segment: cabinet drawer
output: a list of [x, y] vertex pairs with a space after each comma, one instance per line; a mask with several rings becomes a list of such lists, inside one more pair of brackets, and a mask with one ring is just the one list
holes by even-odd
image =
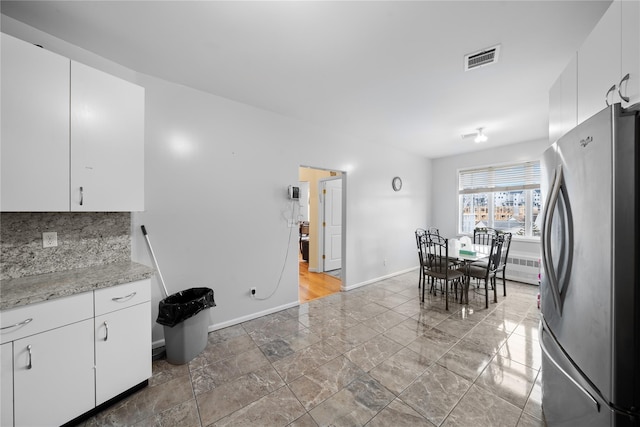
[[13, 309], [4, 310], [0, 312], [0, 343], [8, 342], [90, 318], [94, 317], [93, 308], [93, 297], [92, 292], [84, 292], [84, 293], [20, 307]]
[[150, 292], [150, 279], [138, 281], [102, 289], [94, 291], [95, 299], [95, 315], [97, 316], [139, 304], [143, 302], [150, 301], [151, 297]]

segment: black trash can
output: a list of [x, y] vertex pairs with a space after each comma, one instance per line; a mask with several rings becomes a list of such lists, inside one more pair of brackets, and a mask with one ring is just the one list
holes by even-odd
[[175, 293], [160, 301], [158, 317], [156, 322], [163, 325], [164, 331], [167, 361], [172, 364], [185, 364], [192, 360], [206, 347], [209, 321], [209, 312], [208, 308], [216, 306], [214, 299], [214, 293], [211, 288], [192, 288]]

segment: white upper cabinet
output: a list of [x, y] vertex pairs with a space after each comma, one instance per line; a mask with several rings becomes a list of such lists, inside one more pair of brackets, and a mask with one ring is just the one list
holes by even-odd
[[[549, 91], [549, 140], [554, 142], [572, 128], [605, 108], [607, 104], [620, 103], [624, 108], [640, 102], [640, 2], [636, 1], [614, 0], [585, 41], [577, 53], [577, 62], [574, 58]], [[570, 83], [574, 77], [578, 84]]]
[[558, 78], [550, 90], [549, 95], [549, 141], [553, 143], [578, 124], [577, 123], [577, 55], [574, 55], [572, 59]]
[[0, 210], [6, 211], [144, 211], [144, 88], [6, 35], [2, 34], [2, 191]]
[[144, 207], [144, 89], [138, 86], [82, 64], [71, 61], [71, 211], [142, 211]]
[[628, 101], [622, 100], [622, 106], [626, 107], [640, 102], [640, 1], [621, 1], [621, 8], [621, 30], [621, 80], [629, 73], [629, 79], [618, 83], [620, 95], [629, 99]]
[[0, 208], [4, 211], [69, 211], [69, 60], [63, 57], [5, 34], [1, 34], [1, 85], [2, 89], [1, 104], [1, 193]]
[[609, 104], [620, 102], [623, 107], [627, 107], [636, 103], [640, 102], [640, 3], [636, 1], [625, 1], [615, 0], [595, 27], [578, 52], [578, 123], [582, 122], [604, 108]]
[[613, 2], [588, 37], [578, 52], [578, 123], [582, 122], [606, 107], [605, 98], [610, 104], [620, 101], [616, 99], [617, 93], [617, 85], [621, 78], [620, 74], [621, 58], [621, 2]]

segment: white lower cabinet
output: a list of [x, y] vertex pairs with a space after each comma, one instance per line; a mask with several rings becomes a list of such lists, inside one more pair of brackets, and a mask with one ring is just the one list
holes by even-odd
[[0, 426], [9, 426], [13, 425], [13, 342], [9, 342], [4, 344], [0, 345]]
[[61, 425], [79, 416], [95, 407], [95, 394], [93, 363], [93, 319], [83, 321], [14, 341], [14, 378], [15, 426], [42, 426]]
[[[151, 311], [148, 281], [142, 281], [103, 290], [107, 292], [96, 291], [95, 344], [96, 372], [96, 404], [100, 405], [128, 389], [148, 379], [151, 375]], [[113, 310], [120, 307], [120, 309], [99, 315], [99, 310]], [[110, 307], [100, 302], [111, 303]]]
[[148, 379], [151, 375], [151, 326], [150, 279], [148, 279], [8, 310], [0, 311], [0, 322], [4, 327], [0, 331], [1, 381], [0, 426], [48, 426], [65, 424]]

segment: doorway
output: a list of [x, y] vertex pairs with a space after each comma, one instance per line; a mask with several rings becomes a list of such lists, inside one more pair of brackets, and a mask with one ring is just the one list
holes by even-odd
[[[300, 218], [305, 220], [300, 223], [299, 282], [299, 302], [303, 303], [339, 292], [342, 288], [344, 273], [343, 245], [341, 241], [344, 230], [344, 183], [346, 176], [343, 172], [313, 167], [301, 166], [299, 170], [300, 187], [309, 190], [301, 193], [300, 210]], [[324, 246], [329, 246], [329, 263], [324, 263], [327, 258], [327, 251]], [[328, 218], [331, 226], [328, 235], [326, 227]], [[329, 203], [324, 202], [329, 196]], [[325, 212], [327, 205], [330, 211]]]

